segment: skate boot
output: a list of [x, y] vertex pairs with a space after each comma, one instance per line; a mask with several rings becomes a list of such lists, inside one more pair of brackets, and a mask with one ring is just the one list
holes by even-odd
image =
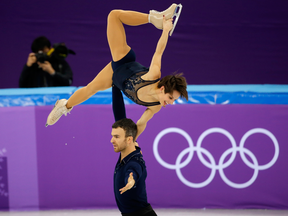
[[171, 18], [176, 17], [173, 22], [173, 27], [170, 32], [170, 36], [171, 36], [175, 28], [182, 10], [182, 5], [180, 4], [176, 5], [178, 4], [173, 3], [169, 8], [164, 11], [160, 12], [159, 12], [155, 10], [150, 10], [149, 13], [149, 23], [152, 23], [155, 27], [159, 29], [163, 29], [163, 15], [165, 15], [166, 20], [170, 19]]
[[54, 107], [50, 113], [47, 119], [46, 126], [55, 124], [60, 118], [63, 114], [64, 114], [66, 117], [68, 112], [69, 114], [73, 107], [72, 107], [68, 109], [67, 110], [66, 105], [68, 101], [69, 100], [63, 99], [59, 100], [57, 100], [54, 106]]

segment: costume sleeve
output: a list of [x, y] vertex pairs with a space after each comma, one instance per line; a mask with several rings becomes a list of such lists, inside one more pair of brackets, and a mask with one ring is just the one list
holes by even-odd
[[53, 74], [54, 86], [70, 86], [72, 84], [73, 78], [73, 73], [69, 64], [65, 61], [63, 61], [61, 71], [63, 72], [57, 71], [56, 70], [54, 76]]
[[36, 70], [37, 71], [38, 66], [35, 64], [34, 64], [30, 67], [29, 67], [25, 64], [22, 70], [19, 80], [19, 87], [22, 88], [26, 88], [33, 87], [33, 84], [31, 82], [33, 81], [33, 77]]
[[127, 184], [129, 176], [131, 172], [133, 173], [133, 177], [135, 181], [135, 184], [133, 188], [135, 188], [137, 185], [138, 180], [139, 180], [142, 175], [143, 171], [142, 173], [142, 168], [140, 164], [136, 162], [130, 162], [129, 168], [128, 168], [126, 173], [125, 174], [125, 184]]
[[122, 93], [120, 89], [114, 85], [112, 85], [112, 104], [113, 112], [115, 120], [115, 121], [122, 120], [120, 119], [126, 118], [126, 113], [125, 106]]

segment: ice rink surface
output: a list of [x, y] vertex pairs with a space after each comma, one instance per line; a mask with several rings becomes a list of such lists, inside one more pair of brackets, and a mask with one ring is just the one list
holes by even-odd
[[[158, 216], [205, 216], [261, 216], [288, 216], [288, 210], [273, 210], [251, 209], [232, 210], [222, 209], [165, 209], [154, 209]], [[98, 209], [96, 210], [67, 210], [31, 211], [12, 211], [6, 212], [4, 211], [0, 212], [0, 216], [49, 216], [107, 216], [119, 216], [121, 215], [118, 209]]]

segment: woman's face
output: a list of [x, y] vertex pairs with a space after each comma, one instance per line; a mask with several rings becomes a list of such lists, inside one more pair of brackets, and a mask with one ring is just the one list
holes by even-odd
[[178, 91], [174, 90], [173, 90], [172, 94], [170, 93], [165, 93], [165, 91], [163, 90], [165, 90], [163, 86], [160, 89], [161, 96], [160, 97], [160, 102], [163, 107], [166, 107], [166, 105], [171, 104], [173, 104], [175, 100], [176, 100], [180, 97], [180, 93]]

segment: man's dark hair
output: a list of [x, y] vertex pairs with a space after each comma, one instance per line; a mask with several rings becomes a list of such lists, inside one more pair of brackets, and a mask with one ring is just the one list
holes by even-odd
[[36, 40], [35, 38], [31, 46], [31, 48], [32, 52], [37, 53], [39, 52], [37, 51], [43, 50], [45, 47], [50, 48], [51, 46], [51, 42], [44, 36], [39, 36], [41, 37], [37, 37]]
[[186, 99], [188, 101], [187, 83], [185, 77], [182, 76], [182, 73], [177, 73], [179, 74], [170, 75], [163, 77], [158, 84], [158, 86], [156, 87], [161, 88], [163, 85], [165, 88], [165, 93], [169, 93], [172, 94], [174, 89], [180, 93], [180, 97], [182, 97]]
[[137, 134], [137, 125], [130, 119], [125, 118], [120, 120], [119, 120], [115, 122], [111, 127], [115, 129], [120, 127], [121, 128], [125, 131], [125, 137], [132, 136], [133, 138], [133, 140], [134, 142]]

